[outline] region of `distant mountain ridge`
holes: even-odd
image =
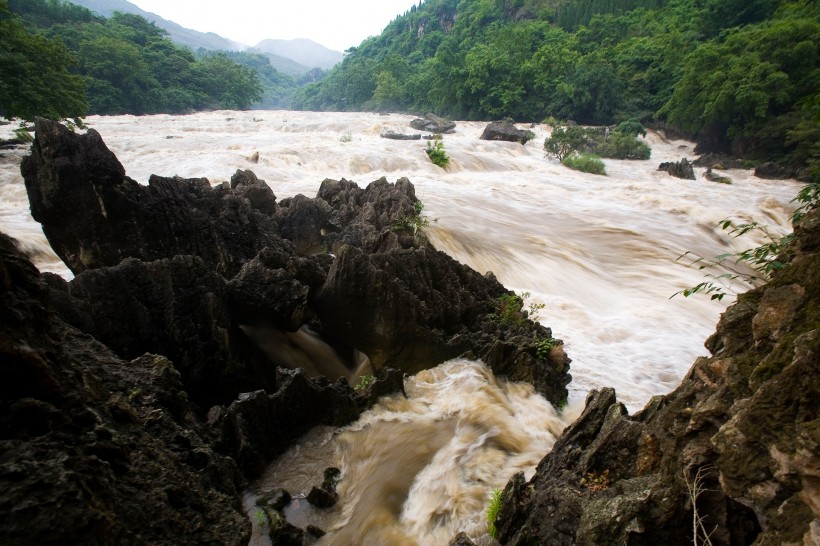
[[[274,39],[263,40],[254,49],[243,43],[233,41],[212,32],[205,33],[183,27],[177,23],[166,19],[154,13],[145,11],[127,0],[69,0],[70,2],[87,8],[105,17],[109,17],[116,11],[138,15],[167,31],[172,41],[195,50],[202,48],[209,50],[244,51],[252,49],[269,57],[273,67],[284,74],[295,76],[303,74],[315,67],[329,69],[342,60],[343,54],[329,49],[309,39],[282,40]]]
[[[329,49],[309,39],[302,38],[289,40],[275,39],[266,39],[259,43],[253,48],[262,52],[289,58],[303,65],[325,69],[329,69],[343,60],[343,53]]]

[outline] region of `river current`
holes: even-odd
[[[482,513],[490,490],[503,486],[515,471],[531,472],[564,428],[578,412],[589,390],[612,385],[631,412],[639,409],[654,395],[671,391],[698,355],[727,302],[669,296],[702,281],[704,272],[676,260],[687,250],[708,258],[762,243],[755,233],[736,239],[719,227],[720,220],[759,221],[775,235],[787,234],[797,182],[760,180],[743,170],[720,171],[734,180],[731,186],[709,182],[697,168],[697,180],[681,180],[656,170],[659,162],[694,158],[693,144],[651,133],[645,139],[653,149],[650,161],[604,160],[608,177],[580,173],[544,156],[542,145],[551,128],[540,124],[531,128],[537,137],[526,145],[478,140],[486,123],[462,122],[443,142],[451,163],[445,171],[429,162],[423,142],[380,139],[383,132],[413,133],[407,115],[273,111],[219,111],[185,116],[120,116],[87,118],[134,179],[145,184],[150,175],[206,177],[214,184],[228,180],[237,169],[250,169],[269,184],[279,199],[301,193],[312,198],[325,178],[352,180],[363,186],[385,175],[389,181],[408,176],[432,221],[426,232],[434,246],[482,273],[492,271],[506,287],[528,295],[527,304],[544,304],[537,317],[563,342],[571,359],[570,407],[559,413],[526,385],[506,383],[477,362],[453,361],[406,380],[407,398],[388,398],[344,431],[318,429],[271,467],[253,492],[285,487],[298,496],[320,482],[323,468],[332,465],[342,469],[339,507],[323,513],[299,507],[298,498],[290,509],[292,520],[329,529],[321,544],[444,544],[461,529],[480,543],[490,543]],[[0,151],[0,230],[16,238],[40,269],[71,277],[31,218],[19,166],[24,151]],[[12,126],[0,127],[0,138],[9,138]]]

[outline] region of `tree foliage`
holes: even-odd
[[[2,21],[11,28],[3,34],[4,68],[13,74],[2,79],[3,92],[26,106],[25,112],[15,105],[13,115],[59,117],[86,111],[92,114],[123,114],[180,113],[205,109],[246,109],[261,99],[262,89],[257,70],[234,61],[226,54],[198,55],[172,43],[164,31],[138,15],[118,13],[107,19],[95,16],[88,10],[61,0],[11,0],[8,7],[19,17]],[[58,94],[60,107],[49,106]],[[73,100],[64,99],[69,90]]]
[[[11,15],[5,0],[0,0],[0,93],[0,116],[8,118],[17,117],[30,120],[38,115],[57,119],[84,116],[88,106],[85,99],[85,87],[83,79],[68,71],[75,62],[74,56],[58,41],[28,32],[19,18]]]

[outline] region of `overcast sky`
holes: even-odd
[[[286,39],[308,38],[338,52],[357,45],[367,37],[380,34],[390,21],[410,8],[417,0],[128,0],[144,10],[158,15],[188,28],[203,32],[213,32],[222,36],[251,46],[266,38]]]

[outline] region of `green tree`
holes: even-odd
[[[10,13],[6,0],[0,0],[0,86],[0,115],[7,118],[18,117],[32,120],[36,115],[56,119],[84,116],[88,106],[85,100],[83,79],[69,72],[69,67],[75,63],[75,59],[60,42],[27,32],[18,18]]]
[[[547,155],[562,161],[568,156],[583,147],[587,139],[587,133],[584,128],[577,126],[570,126],[568,127],[555,127],[550,137],[545,140],[544,148]]]

